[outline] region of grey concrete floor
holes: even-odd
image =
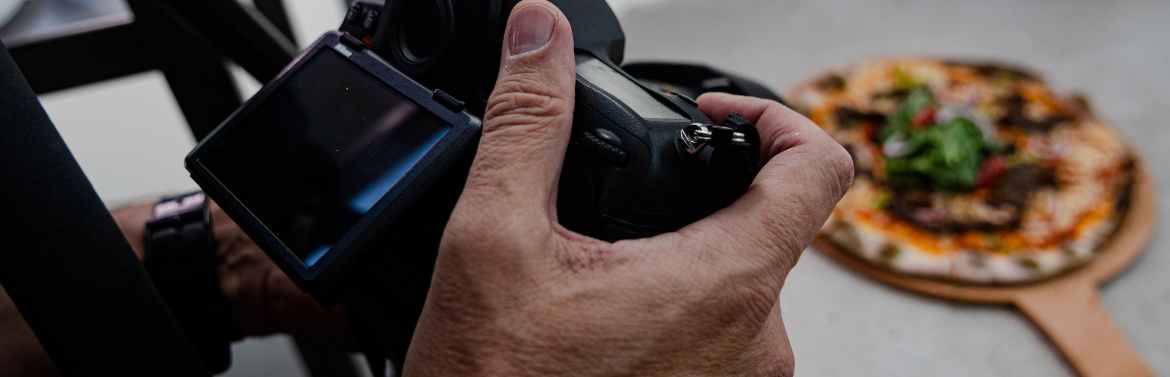
[[[628,60],[676,60],[702,62],[746,74],[781,90],[826,67],[837,66],[869,56],[908,54],[993,58],[1022,63],[1045,72],[1056,87],[1088,93],[1101,114],[1121,127],[1149,160],[1162,195],[1170,194],[1170,173],[1162,163],[1170,159],[1170,127],[1165,123],[1170,75],[1170,3],[1163,1],[910,1],[616,0],[629,38]],[[1061,376],[1072,374],[1045,339],[1018,314],[1007,308],[957,305],[906,294],[850,274],[812,250],[803,257],[782,294],[783,312],[797,357],[798,376]],[[45,106],[101,195],[110,204],[194,187],[182,169],[181,160],[192,144],[160,74],[152,73],[43,97]],[[1160,221],[1153,243],[1137,265],[1103,290],[1104,306],[1159,375],[1170,375],[1170,281],[1169,225]],[[236,346],[236,363],[228,376],[303,376],[287,340],[277,337],[246,342]],[[335,25],[341,14],[335,0],[289,1],[301,41],[308,41]],[[1170,205],[1163,199],[1157,211],[1163,220],[1170,216]],[[254,91],[257,84],[241,77],[246,92]]]

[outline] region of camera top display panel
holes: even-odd
[[[311,279],[341,254],[348,254],[370,235],[366,228],[387,222],[409,199],[410,190],[424,190],[433,170],[443,171],[444,154],[467,145],[479,122],[459,110],[447,97],[427,90],[357,46],[341,43],[340,35],[331,32],[196,148],[187,161],[193,176],[263,248],[305,279]],[[436,102],[436,96],[448,99],[447,103]]]

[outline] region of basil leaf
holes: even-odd
[[[975,186],[986,148],[981,130],[972,122],[964,118],[957,118],[948,122],[934,125],[926,129],[913,131],[907,140],[909,152],[900,157],[887,159],[885,163],[885,179],[893,185],[917,185],[928,184],[944,190],[966,190]]]
[[[908,132],[913,119],[916,115],[924,109],[933,104],[934,100],[933,95],[927,87],[923,86],[915,86],[910,91],[906,98],[895,112],[887,118],[887,125],[883,128],[881,137],[883,141],[888,138],[896,134]]]

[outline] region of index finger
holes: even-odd
[[[760,133],[762,160],[767,161],[746,193],[730,206],[679,231],[678,235],[686,245],[698,245],[692,252],[703,254],[714,253],[719,255],[698,255],[705,260],[718,260],[732,268],[747,266],[765,266],[782,275],[794,266],[799,255],[815,235],[852,182],[853,172],[852,159],[843,147],[806,117],[774,101],[723,94],[711,94],[699,98],[700,109],[716,120],[736,111],[755,124]]]

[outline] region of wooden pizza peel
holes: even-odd
[[[1144,249],[1151,237],[1154,221],[1155,201],[1153,184],[1143,163],[1138,163],[1135,169],[1129,208],[1116,232],[1101,248],[1098,255],[1086,265],[1044,281],[1012,286],[991,286],[969,285],[901,274],[871,264],[835,247],[833,243],[821,237],[813,242],[813,247],[845,266],[868,277],[896,287],[929,296],[968,303],[1010,305],[1018,309],[1046,335],[1082,377],[1134,377],[1153,376],[1151,369],[1131,346],[1100,304],[1098,287],[1123,271]]]

